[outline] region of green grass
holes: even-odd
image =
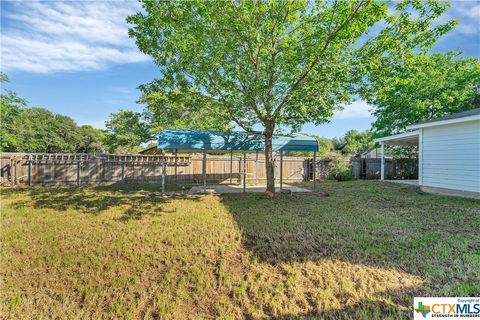
[[[283,194],[267,200],[262,194],[232,194],[221,196],[161,196],[158,185],[122,185],[63,188],[1,189],[0,315],[4,318],[74,318],[249,319],[313,319],[318,318],[395,319],[412,317],[413,296],[480,296],[480,201],[424,194],[415,188],[372,181],[323,182],[316,194]]]

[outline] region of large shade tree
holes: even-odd
[[[400,64],[383,61],[377,65],[369,77],[369,81],[363,85],[359,92],[374,108],[375,121],[373,126],[376,136],[382,136],[402,132],[408,125],[441,117],[454,113],[465,111],[480,106],[480,62],[478,58],[468,57],[460,57],[459,52],[450,52],[446,54],[412,54]]]
[[[164,91],[161,81],[152,81],[151,83],[141,86],[142,95],[138,102],[145,105],[143,116],[146,122],[152,135],[156,135],[160,131],[165,128],[203,129],[207,129],[223,131],[229,131],[233,127],[228,116],[223,109],[221,103],[209,96],[200,93],[194,90],[186,91],[172,90]]]
[[[272,136],[278,128],[285,127],[298,131],[305,122],[321,124],[331,117],[335,108],[350,102],[350,98],[369,71],[369,61],[375,63],[388,54],[394,59],[401,59],[403,52],[427,50],[438,37],[453,26],[452,22],[434,25],[433,21],[446,10],[447,6],[444,2],[403,1],[396,4],[394,13],[389,12],[389,6],[386,2],[364,0],[352,1],[173,1],[147,0],[142,2],[144,10],[126,18],[132,26],[128,33],[133,37],[141,51],[153,57],[163,76],[155,82],[165,92],[195,92],[209,97],[217,102],[208,106],[220,117],[226,118],[245,130],[252,132],[260,126],[259,134],[264,135],[267,179],[267,190],[274,192],[274,165],[272,153]],[[376,25],[383,30],[372,37],[368,38],[369,31]]]

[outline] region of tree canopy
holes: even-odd
[[[104,131],[88,126],[78,126],[71,117],[53,113],[43,108],[28,108],[28,102],[24,99],[20,98],[17,94],[11,91],[5,91],[0,96],[0,150],[4,152],[26,152],[51,153],[70,152],[91,153],[104,151],[103,143]],[[8,77],[4,74],[1,74],[1,82],[8,81]]]
[[[106,127],[108,132],[105,139],[105,143],[108,147],[109,152],[114,153],[125,153],[133,151],[139,151],[140,145],[150,139],[150,134],[148,126],[145,122],[141,113],[132,111],[120,110],[119,112],[111,114],[110,119],[106,123]]]
[[[122,110],[116,113],[112,113],[109,120],[106,123],[108,133],[105,142],[110,152],[115,152],[119,153],[140,151],[140,145],[155,140],[158,133],[164,129],[169,128],[198,129],[205,129],[216,130],[225,132],[231,130],[233,127],[231,123],[227,118],[212,112],[212,104],[219,103],[207,96],[194,92],[180,93],[177,91],[164,91],[155,80],[150,83],[140,87],[142,94],[138,102],[145,105],[143,112],[138,112]]]
[[[143,116],[148,125],[152,134],[156,134],[160,131],[166,128],[207,129],[222,131],[230,131],[233,127],[231,122],[225,114],[218,102],[210,97],[195,91],[191,90],[181,92],[177,90],[164,90],[158,81],[154,81],[146,85],[141,86],[142,95],[138,102],[145,105]]]
[[[358,130],[348,130],[342,139],[342,144],[339,148],[343,154],[354,156],[354,155],[358,155],[371,149],[376,145],[373,139],[372,133],[368,130],[361,132],[356,131]]]
[[[445,54],[420,54],[412,55],[401,64],[381,64],[377,71],[371,73],[370,80],[361,90],[361,94],[368,102],[374,106],[374,114],[377,118],[373,125],[373,130],[377,136],[383,136],[400,132],[408,125],[479,107],[479,94],[477,90],[480,86],[480,61],[476,58],[461,58],[457,52],[452,52]]]

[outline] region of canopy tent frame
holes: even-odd
[[[252,134],[244,132],[231,132],[225,133],[207,130],[173,130],[169,129],[159,133],[158,138],[158,148],[164,150],[173,150],[176,159],[179,150],[190,152],[203,152],[202,167],[202,173],[203,187],[205,194],[207,189],[207,176],[206,172],[207,162],[207,152],[215,152],[230,151],[230,181],[232,184],[233,162],[233,151],[243,153],[243,164],[241,172],[243,179],[243,192],[246,192],[246,154],[256,152],[255,170],[257,165],[259,151],[264,151],[264,136],[257,134]],[[311,137],[304,135],[294,134],[292,135],[275,135],[272,139],[272,151],[278,151],[280,154],[280,191],[283,191],[283,159],[284,151],[306,151],[313,152],[314,161],[313,170],[313,190],[316,191],[316,157],[319,146],[317,140]],[[162,192],[165,193],[165,183],[162,183]],[[166,170],[162,170],[162,175],[166,175]],[[175,170],[175,176],[177,176],[177,170]],[[165,177],[162,177],[162,181],[165,181]]]

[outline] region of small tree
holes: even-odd
[[[375,146],[373,139],[372,133],[368,130],[361,132],[354,130],[349,130],[342,139],[343,143],[341,150],[343,154],[352,155],[357,155],[371,149]]]
[[[150,138],[150,134],[148,128],[148,126],[143,119],[141,113],[137,112],[121,110],[117,113],[110,114],[110,120],[106,121],[106,125],[108,133],[105,138],[105,144],[108,146],[109,152],[117,152],[121,149],[122,153],[129,152]]]
[[[397,11],[389,15],[387,3],[377,1],[362,0],[354,1],[205,1],[201,0],[177,1],[146,0],[141,2],[144,10],[126,18],[132,26],[129,32],[142,52],[150,55],[161,69],[162,77],[158,82],[165,92],[194,92],[204,94],[217,102],[207,106],[214,115],[234,122],[246,131],[254,132],[254,125],[261,125],[264,138],[267,180],[267,190],[274,192],[274,163],[272,153],[272,137],[276,129],[285,126],[298,131],[305,122],[321,124],[333,115],[334,109],[350,101],[350,95],[363,80],[369,61],[375,63],[386,54],[392,55],[392,59],[415,49],[425,50],[442,34],[452,27],[451,22],[433,27],[432,22],[448,8],[444,2],[402,1],[396,5]],[[380,34],[360,45],[359,40],[364,40],[371,27],[382,20],[386,26]]]

